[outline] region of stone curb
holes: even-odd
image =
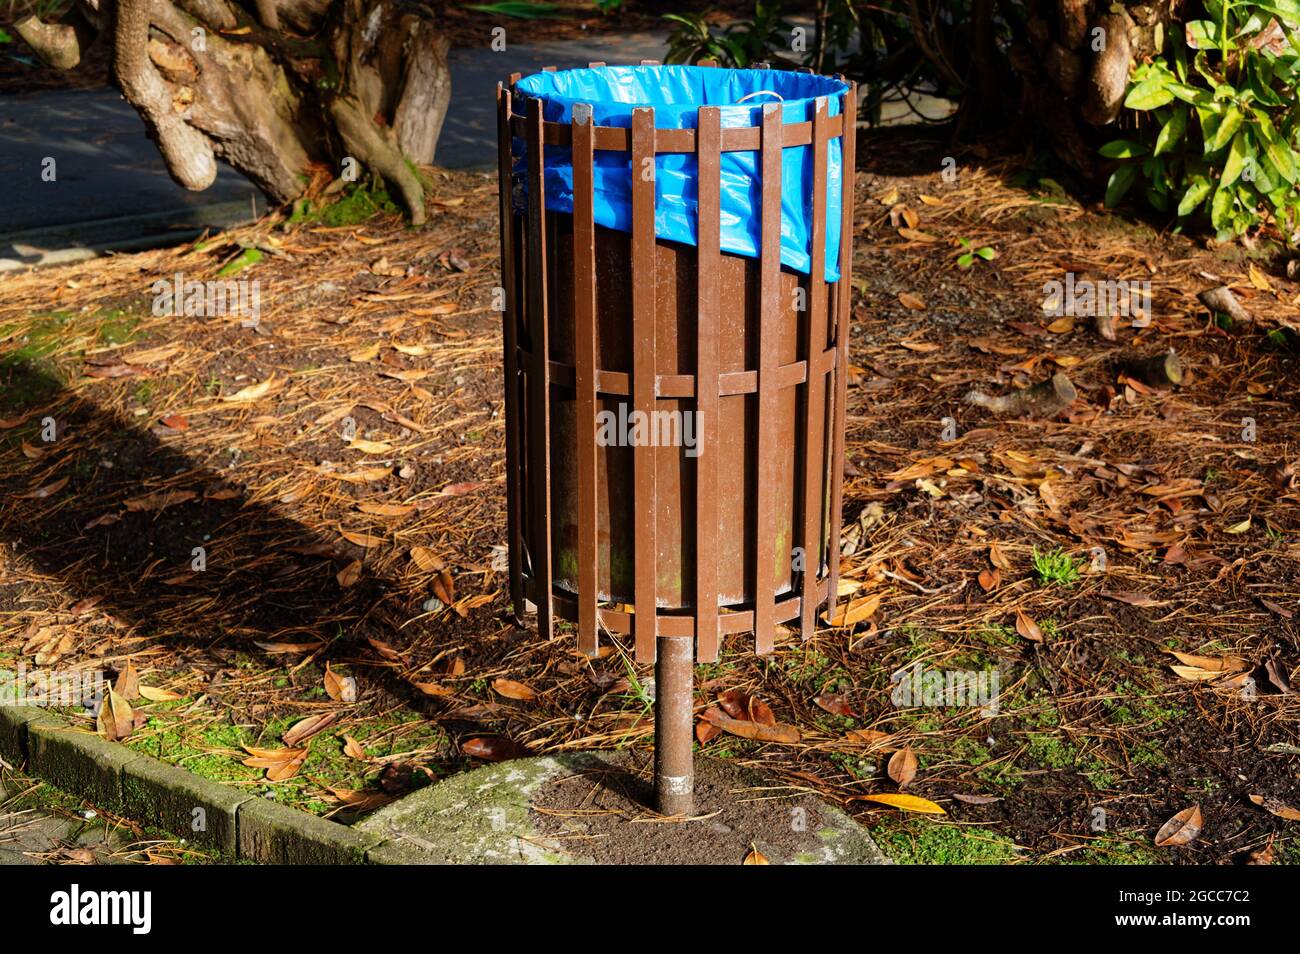
[[[267,864],[316,865],[391,863],[396,856],[381,849],[389,840],[225,786],[71,726],[46,709],[0,705],[0,759],[93,804],[144,821],[221,852],[225,857]]]

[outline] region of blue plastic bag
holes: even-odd
[[[760,125],[763,105],[775,101],[772,95],[757,95],[738,105],[740,98],[756,93],[774,93],[782,98],[784,123],[812,121],[816,97],[828,97],[828,116],[839,115],[846,84],[836,79],[812,74],[770,70],[740,70],[687,66],[634,66],[589,68],[537,73],[516,82],[520,98],[538,97],[545,121],[570,123],[574,104],[590,103],[596,125],[630,128],[633,108],[653,106],[656,128],[696,128],[699,106],[719,106],[723,128]],[[721,250],[750,257],[759,257],[761,224],[761,174],[757,152],[724,152],[721,157]],[[812,146],[785,148],[782,159],[781,264],[805,274],[810,270],[813,163]],[[658,238],[697,245],[697,160],[693,154],[660,154],[656,159],[655,231]],[[596,150],[593,174],[595,224],[623,231],[631,231],[631,153]],[[825,253],[825,280],[838,281],[842,184],[841,139],[830,140],[828,154]],[[548,147],[545,153],[546,208],[562,213],[573,213],[572,157],[568,148]],[[516,155],[523,156],[523,144],[516,142]],[[520,159],[515,171],[522,175],[524,159]]]

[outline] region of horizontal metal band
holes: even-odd
[[[667,615],[675,611],[657,613],[657,633],[659,637],[684,637],[695,636],[695,617],[691,615]],[[752,609],[729,610],[723,606],[717,616],[720,632],[726,634],[752,632],[754,623],[754,613]],[[628,635],[631,631],[633,614],[607,607],[599,607],[598,614],[600,621],[606,630],[619,635]],[[792,592],[779,597],[775,602],[774,622],[783,623],[799,617],[802,611],[802,599],[799,593]],[[577,623],[577,600],[567,591],[555,587],[552,591],[552,602],[556,615],[565,620]],[[823,576],[814,586],[815,601],[819,606],[825,601],[829,588],[829,580]],[[525,574],[524,583],[527,596],[537,603],[535,579]]]
[[[656,397],[663,399],[694,398],[696,393],[696,376],[688,374],[656,375]],[[758,391],[758,372],[754,370],[721,373],[719,377],[719,395],[726,396],[754,393]],[[596,387],[599,394],[610,396],[631,396],[631,378],[628,373],[596,369]],[[784,389],[804,384],[807,380],[806,361],[800,360],[778,367],[776,374],[776,388]],[[552,384],[575,387],[576,373],[574,366],[563,362],[551,361],[548,366]],[[832,347],[821,352],[814,362],[814,376],[824,376],[833,370],[838,357],[836,348]],[[527,367],[530,351],[520,345],[518,352],[521,367]]]
[[[655,129],[655,154],[696,153],[696,129]],[[721,151],[759,151],[761,147],[761,126],[722,128],[721,133]],[[595,126],[594,131],[594,146],[596,150],[630,152],[630,130],[622,127]],[[812,142],[812,122],[800,122],[783,125],[782,147],[806,146]],[[569,123],[544,122],[543,127],[543,144],[549,146],[572,146],[572,129]],[[843,113],[828,119],[829,138],[833,139],[842,136],[844,127]],[[525,134],[525,119],[515,114],[510,119],[512,134],[522,139]]]

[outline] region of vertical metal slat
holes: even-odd
[[[549,640],[553,635],[553,590],[550,460],[550,402],[546,221],[544,185],[543,122],[540,99],[529,97],[527,103],[527,165],[529,212],[527,277],[529,290],[528,321],[531,350],[528,379],[529,407],[528,473],[532,507],[531,557],[539,633]]]
[[[635,410],[642,413],[647,421],[653,421],[657,395],[656,319],[655,172],[656,139],[653,108],[633,109],[631,134],[632,224],[632,402]],[[643,663],[654,662],[657,650],[657,528],[656,447],[633,445],[634,565],[634,605],[633,628],[636,659]]]
[[[572,256],[575,329],[576,448],[578,503],[578,645],[580,652],[593,656],[598,650],[597,603],[597,530],[596,365],[594,196],[593,191],[594,127],[591,104],[578,103],[572,109],[573,222],[573,252]]]
[[[518,313],[515,278],[514,215],[512,205],[512,165],[510,119],[512,97],[509,89],[497,83],[498,125],[499,199],[501,227],[501,258],[503,302],[502,316],[504,355],[504,371],[508,572],[512,611],[516,619],[522,618],[524,610],[522,571],[520,433],[521,423],[519,403],[520,376],[517,361],[517,329]]]
[[[758,336],[759,367],[758,371],[756,468],[757,472],[754,571],[754,621],[755,651],[761,655],[774,649],[776,560],[789,560],[790,554],[779,555],[776,551],[776,514],[773,493],[778,481],[773,469],[777,458],[775,423],[777,408],[778,328],[786,310],[786,303],[781,298],[780,240],[781,236],[781,180],[783,145],[783,111],[779,102],[762,106],[761,177],[760,308]]]
[[[837,318],[836,339],[834,451],[831,463],[831,516],[828,542],[829,584],[827,615],[833,617],[837,603],[841,546],[842,512],[848,367],[848,341],[852,300],[851,296],[853,196],[855,175],[856,103],[856,84],[852,84],[843,97],[842,190],[841,234],[839,256],[839,280],[837,290]]]
[[[813,179],[809,290],[804,323],[806,339],[807,383],[805,390],[805,453],[803,479],[803,566],[800,632],[805,641],[812,636],[816,621],[816,584],[820,573],[823,512],[823,479],[828,452],[824,439],[825,395],[826,379],[820,371],[821,358],[827,343],[825,262],[827,186],[827,98],[821,96],[815,101],[812,132]]]
[[[696,459],[696,514],[695,567],[696,657],[699,662],[716,662],[718,655],[718,460],[719,446],[718,337],[720,329],[720,170],[721,116],[719,107],[703,107],[698,110],[697,135],[698,191],[697,218],[697,311],[696,410],[699,455]]]

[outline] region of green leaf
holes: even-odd
[[[1219,26],[1216,22],[1205,20],[1196,20],[1185,23],[1185,33],[1188,45],[1194,49],[1216,49],[1218,45]]]
[[[1249,183],[1252,188],[1261,193],[1270,194],[1280,188],[1284,191],[1290,189],[1288,185],[1276,171],[1266,156],[1256,156],[1254,163],[1248,162],[1243,165],[1241,181]]]
[[[1234,191],[1231,186],[1221,185],[1215,192],[1211,205],[1211,223],[1214,228],[1221,230],[1230,228],[1232,224],[1232,215],[1234,195]]]
[[[465,8],[477,12],[523,19],[544,19],[557,18],[563,15],[557,5],[549,2],[523,2],[523,0],[505,0],[495,3],[470,5]]]
[[[1179,83],[1170,83],[1167,87],[1168,91],[1175,97],[1185,102],[1198,107],[1212,106],[1215,101],[1213,95],[1207,90]]]
[[[1268,2],[1259,2],[1255,4],[1259,8],[1288,21],[1292,24],[1300,24],[1300,3],[1295,0],[1268,0]]]
[[[1174,95],[1168,88],[1165,78],[1159,75],[1153,75],[1133,86],[1128,93],[1124,102],[1124,106],[1131,109],[1144,111],[1154,109],[1173,101]]]
[[[974,255],[971,253],[963,253],[957,260],[958,266],[962,268],[968,268],[972,266],[974,261]]]
[[[1231,142],[1241,125],[1244,118],[1244,114],[1241,109],[1234,104],[1228,107],[1209,145],[1209,151],[1217,151]]]
[[[1119,139],[1107,143],[1100,148],[1099,153],[1103,156],[1109,158],[1134,158],[1145,155],[1149,151],[1145,145],[1137,141],[1125,139]]]
[[[0,43],[8,43],[12,42],[12,36],[6,31],[2,28],[0,28]]]
[[[1175,44],[1173,48],[1173,52],[1176,76],[1182,82],[1186,83],[1188,70],[1186,48],[1180,44]]]
[[[1237,180],[1241,173],[1243,166],[1251,151],[1251,145],[1247,131],[1242,128],[1233,139],[1226,158],[1220,180],[1220,190],[1229,186]]]
[[[1153,154],[1157,156],[1169,151],[1183,139],[1186,131],[1189,115],[1189,109],[1185,106],[1180,105],[1175,107],[1169,119],[1161,129],[1157,137]]]
[[[1222,121],[1222,113],[1216,109],[1197,107],[1197,113],[1201,129],[1201,134],[1203,142],[1203,152],[1207,154],[1211,151],[1211,143]]]
[[[1280,138],[1267,114],[1263,110],[1256,109],[1252,111],[1258,125],[1259,133],[1264,142],[1265,153],[1277,172],[1290,183],[1296,183],[1296,173],[1293,149]]]
[[[1285,105],[1271,87],[1273,69],[1271,64],[1257,56],[1249,56],[1245,62],[1245,69],[1248,86],[1256,101],[1266,106],[1275,107]]]
[[[1201,204],[1211,191],[1213,184],[1208,180],[1199,176],[1194,178],[1180,201],[1177,211],[1178,217],[1185,217],[1189,215]]]
[[[1109,179],[1105,195],[1105,206],[1109,208],[1115,207],[1127,192],[1135,180],[1139,170],[1136,164],[1126,164],[1116,169]]]
[[[980,248],[975,251],[975,254],[987,261],[991,261],[997,257],[996,251],[990,247],[986,246]]]
[[[241,254],[222,267],[217,273],[218,277],[227,277],[258,263],[263,259],[263,252],[256,248],[246,248]]]

